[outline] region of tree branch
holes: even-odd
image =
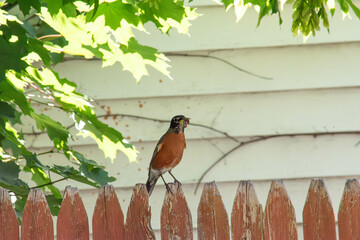
[[[117,117],[124,117],[140,119],[149,121],[153,121],[163,123],[169,123],[169,120],[164,120],[155,118],[139,116],[140,115],[122,114],[102,114],[104,115],[100,115],[96,116],[99,118],[112,117],[116,116]],[[231,139],[236,142],[239,142],[236,138],[231,136],[227,133],[225,132],[203,124],[193,123],[191,123],[192,126],[195,126],[205,128],[221,134],[230,139]],[[46,132],[45,130],[44,132],[39,132],[27,133],[25,132],[21,134],[25,135],[36,135],[45,134]],[[73,124],[70,125],[65,128],[69,129],[75,126],[74,122]]]
[[[122,114],[108,114],[104,115],[98,115],[98,117],[115,117],[113,116],[120,117],[124,117],[135,118],[145,120],[153,121],[163,123],[169,123],[169,120],[164,120],[153,118],[140,116],[136,115]],[[190,123],[189,125],[195,126],[208,129],[221,134],[231,139],[236,142],[240,142],[237,139],[231,136],[227,133],[223,131],[213,128],[213,127],[202,124],[196,123]]]
[[[274,78],[270,77],[262,76],[258,74],[254,73],[239,67],[232,63],[222,58],[210,55],[194,54],[177,53],[173,53],[169,52],[170,53],[163,53],[167,56],[172,56],[189,57],[204,58],[208,58],[219,61],[237,70],[245,73],[252,76],[266,80],[271,80]],[[69,58],[64,58],[64,61],[72,61],[76,60],[89,61],[94,61],[102,60],[97,58],[87,59],[71,58],[73,57]]]
[[[10,158],[3,158],[2,160],[6,162],[7,161],[15,161],[20,159],[24,159],[24,157],[23,156],[15,157],[11,156]],[[41,156],[39,155],[44,155],[52,153],[58,153],[53,150],[55,150],[54,148],[48,151],[38,153],[35,155]]]
[[[241,142],[231,149],[224,154],[205,170],[198,180],[195,187],[194,194],[196,194],[199,186],[201,182],[207,173],[219,163],[229,155],[236,150],[244,146],[249,144],[274,138],[286,137],[307,136],[318,137],[316,136],[335,135],[349,135],[360,134],[360,131],[353,131],[345,132],[347,131],[344,131],[340,132],[329,132],[311,133],[307,133],[287,134],[282,134],[263,136],[257,136],[254,138],[250,140]]]
[[[54,107],[59,109],[63,109],[62,107],[54,105],[55,104],[48,102],[50,103],[42,102],[40,101],[32,98],[28,98],[31,99],[29,100],[35,102],[39,104],[45,105],[49,107]]]
[[[52,181],[48,183],[44,184],[29,188],[30,189],[32,189],[44,187],[50,185],[52,185],[58,182],[63,181],[68,179],[69,178],[65,178],[65,177],[54,181]]]
[[[271,80],[274,78],[259,75],[255,73],[249,71],[239,67],[228,61],[222,58],[210,55],[194,54],[190,54],[172,53],[168,53],[165,55],[170,56],[178,56],[191,57],[204,58],[208,58],[216,60],[224,63],[228,65],[233,68],[237,69],[237,70],[245,73],[252,76],[267,80]]]
[[[31,84],[29,85],[35,89],[48,97],[48,99],[55,101],[55,99],[51,94],[47,93],[42,89],[32,82],[28,83]]]

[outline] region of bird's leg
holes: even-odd
[[[168,171],[169,173],[173,178],[176,184],[177,183],[178,184],[178,188],[182,185],[174,176],[171,172],[172,171]]]
[[[162,175],[159,176],[162,178],[162,179],[166,187],[167,191],[169,191],[173,196],[174,194],[168,185],[165,181]]]

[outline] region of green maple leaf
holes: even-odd
[[[43,131],[47,130],[46,131],[50,139],[54,142],[54,146],[59,149],[62,149],[67,148],[66,143],[67,145],[67,140],[70,135],[69,134],[69,130],[64,127],[58,122],[43,114],[36,114],[35,112],[31,112],[30,115],[36,122],[37,127]]]
[[[103,167],[99,165],[94,161],[86,158],[81,154],[77,152],[73,152],[73,156],[76,160],[80,162],[80,167],[79,169],[83,175],[95,181],[101,185],[101,186],[106,185],[110,182],[117,180],[113,177],[109,177],[107,172],[103,169]]]
[[[164,0],[147,0],[139,2],[139,6],[141,9],[141,19],[144,24],[150,21],[154,23],[163,33],[167,33],[172,28],[176,28],[180,34],[181,33],[187,34],[190,26],[190,20],[196,19],[198,15],[196,13],[194,9],[188,7],[184,7],[182,1]]]
[[[24,94],[11,83],[11,79],[9,78],[8,77],[7,81],[0,81],[0,99],[7,102],[13,102],[17,105],[18,105],[24,114],[29,115],[31,111],[34,111],[31,107]]]
[[[6,71],[10,69],[14,70],[19,72],[27,67],[27,63],[21,59],[27,55],[28,55],[26,31],[22,27],[17,21],[6,21],[6,24],[0,24],[0,82],[4,80]]]
[[[21,10],[24,15],[28,15],[30,11],[31,7],[32,7],[38,11],[40,10],[41,4],[41,0],[8,0],[5,2],[11,3],[15,3],[16,1],[19,5],[20,10]]]
[[[3,162],[0,158],[0,187],[4,187],[17,194],[22,196],[27,195],[28,191],[28,185],[23,181],[19,179],[20,167],[14,162]]]
[[[115,1],[111,2],[104,2],[100,4],[95,14],[93,9],[87,15],[86,21],[94,20],[100,16],[104,15],[105,19],[105,24],[114,30],[121,26],[121,21],[124,20],[128,23],[133,25],[134,27],[138,27],[142,24],[139,17],[136,15],[139,13],[139,9],[138,9],[131,4],[128,4],[121,1]]]
[[[15,112],[16,110],[9,104],[5,102],[1,101],[0,102],[0,109],[1,109],[0,113],[0,117],[13,118],[15,118]]]
[[[28,48],[29,52],[34,52],[38,54],[46,66],[50,67],[51,59],[51,57],[48,50],[44,47],[44,43],[36,39],[32,38],[30,38],[28,44]]]
[[[98,183],[91,181],[80,172],[73,167],[69,166],[64,166],[54,165],[51,169],[51,171],[64,177],[70,179],[87,184],[88,185],[99,188],[100,186]]]

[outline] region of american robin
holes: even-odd
[[[163,180],[168,191],[172,192],[171,191],[164,179],[162,175],[167,172],[174,178],[175,182],[179,182],[173,175],[171,171],[174,167],[178,165],[182,158],[183,152],[186,147],[185,137],[184,130],[189,122],[189,118],[182,115],[178,115],[173,117],[171,121],[170,126],[166,133],[161,137],[156,146],[149,166],[148,181],[147,179],[146,185],[149,196],[150,196],[157,181],[160,176]]]

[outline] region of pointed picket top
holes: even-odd
[[[76,239],[80,240],[84,239],[89,239],[89,232],[88,219],[86,211],[78,190],[76,187],[67,186],[65,189],[64,196],[58,216],[57,221],[57,239],[59,240]]]
[[[354,179],[348,179],[345,185],[344,191],[342,197],[339,209],[338,216],[339,238],[342,240],[347,240],[360,239],[360,185],[358,179],[352,178]]]
[[[198,208],[198,238],[202,240],[203,239],[230,239],[229,224],[228,216],[216,183],[214,181],[206,184],[205,183]]]
[[[180,183],[168,184],[168,185],[172,192],[166,192],[161,213],[161,239],[164,240],[181,239],[188,240],[192,240],[193,238],[192,219],[190,209],[189,209],[183,192]]]
[[[128,209],[125,227],[125,240],[136,240],[155,239],[155,235],[151,227],[151,209],[149,206],[149,197],[148,193],[144,184],[136,184]]]
[[[19,238],[19,227],[16,215],[11,202],[10,196],[7,190],[0,187],[0,240],[9,240],[7,239],[18,240]]]
[[[48,240],[53,240],[54,238],[53,222],[51,214],[44,194],[41,189],[31,189],[28,196],[27,201],[24,208],[21,227],[21,240],[31,240],[35,239]]]
[[[250,181],[240,181],[234,201],[232,210],[231,219],[231,225],[232,239],[252,239],[263,240],[264,238],[263,211],[262,206],[259,202],[255,191],[253,185]]]
[[[334,211],[323,179],[319,178],[315,178],[311,180],[311,181],[305,204],[303,211],[303,222],[304,240],[319,239],[336,240],[335,219]]]
[[[281,180],[274,180],[271,185],[267,200],[264,219],[265,219],[265,231],[264,236],[266,240],[275,240],[279,239],[296,240],[297,238],[296,218],[294,209],[284,185]]]
[[[106,239],[113,240],[117,240],[124,239],[125,228],[124,225],[124,216],[122,211],[116,194],[112,185],[108,185],[100,188],[99,194],[96,203],[94,211],[92,220],[93,238],[95,240]]]

